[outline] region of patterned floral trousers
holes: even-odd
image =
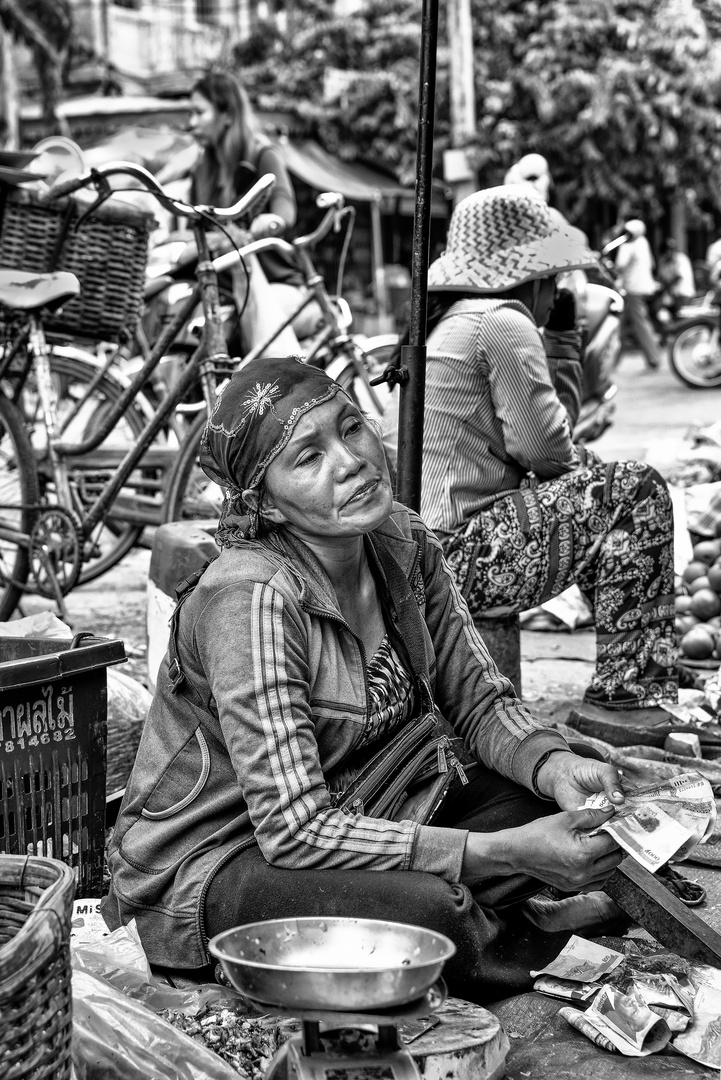
[[[596,672],[584,699],[612,709],[649,707],[677,697],[673,575],[673,521],[671,503],[666,484],[655,470],[636,461],[591,464],[552,480],[497,496],[458,530],[442,539],[446,555],[474,619],[498,610],[517,613],[534,607],[576,583],[593,608],[597,638]]]

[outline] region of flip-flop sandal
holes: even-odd
[[[656,875],[663,885],[688,907],[698,906],[704,903],[707,897],[707,892],[702,886],[685,878],[679,873],[667,865],[658,870]]]

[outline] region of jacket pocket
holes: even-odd
[[[141,811],[141,816],[150,820],[162,820],[170,818],[179,813],[191,804],[200,794],[208,779],[210,771],[210,754],[205,737],[198,727],[194,733],[201,759],[200,772],[196,781],[191,790],[184,796],[171,805],[158,810],[153,810],[143,807]],[[192,775],[192,770],[196,763],[191,760],[196,755],[188,753],[189,748],[187,745],[185,751],[190,759],[184,767]],[[150,801],[162,801],[162,782],[155,790]],[[178,758],[174,763],[174,771],[177,776]]]

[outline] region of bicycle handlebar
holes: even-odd
[[[111,175],[125,174],[134,178],[170,212],[197,221],[213,219],[220,224],[230,223],[252,211],[257,212],[267,199],[277,179],[270,173],[261,176],[247,193],[231,207],[221,208],[200,204],[196,206],[175,199],[168,195],[153,175],[142,166],[121,161],[108,163],[97,168],[92,168],[79,176],[55,183],[50,188],[47,194],[50,199],[59,198],[91,185],[97,188],[101,200],[113,194],[107,179]]]
[[[228,252],[213,259],[213,265],[217,272],[226,271],[238,263],[241,257],[272,251],[292,256],[295,251],[315,246],[328,235],[332,228],[337,227],[344,215],[349,212],[342,194],[334,192],[325,192],[318,196],[317,203],[319,207],[329,206],[318,226],[313,232],[290,241],[278,237],[258,239],[245,244],[238,250]]]

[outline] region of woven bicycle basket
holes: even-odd
[[[107,201],[76,227],[78,218],[92,199],[78,196],[51,201],[41,192],[0,185],[0,268],[40,273],[67,271],[75,274],[80,283],[80,295],[65,304],[60,311],[43,317],[46,329],[96,340],[116,341],[124,329],[134,332],[140,314],[148,252],[148,236],[154,224],[153,216],[117,199]]]
[[[68,1080],[71,1073],[72,1000],[71,991],[70,935],[75,879],[72,869],[60,861],[41,857],[0,854],[0,1076],[5,1080]]]

